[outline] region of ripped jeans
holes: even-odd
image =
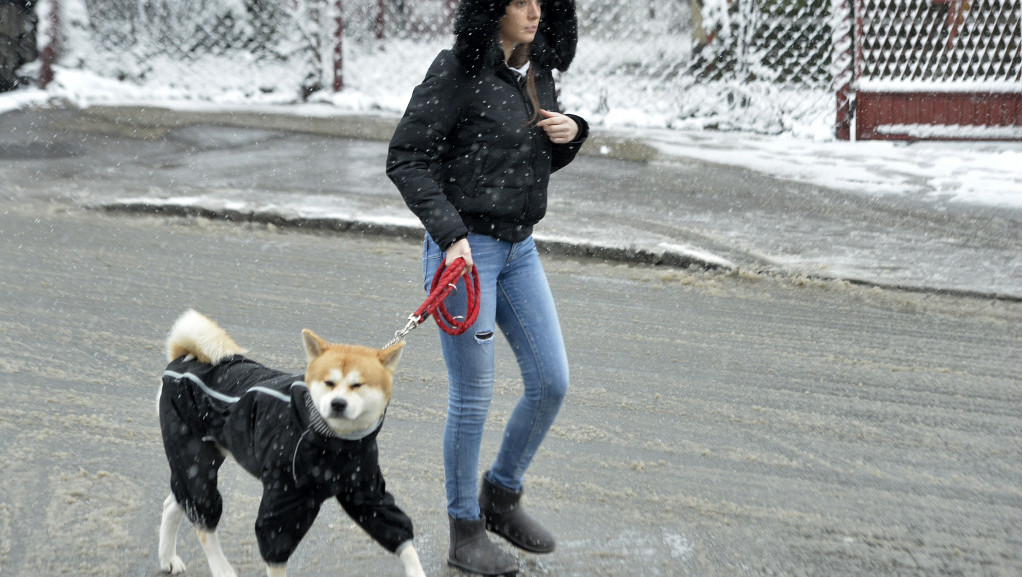
[[[506,424],[500,448],[490,471],[490,481],[518,492],[521,488],[524,474],[556,416],[567,390],[569,373],[564,343],[554,301],[532,237],[515,244],[482,235],[472,234],[468,238],[481,283],[480,313],[476,322],[464,335],[452,336],[441,331],[440,338],[449,380],[448,411],[443,444],[448,512],[451,517],[462,519],[479,519],[478,491],[480,447],[494,384],[494,330],[499,327],[515,354],[523,379],[523,393]],[[427,291],[444,254],[427,234],[423,250],[423,272]],[[447,299],[446,304],[451,315],[465,314],[464,288],[459,284],[459,292]]]

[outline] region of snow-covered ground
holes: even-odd
[[[667,154],[738,166],[788,179],[844,190],[879,195],[923,195],[938,200],[1017,208],[1022,208],[1022,142],[951,142],[821,141],[785,136],[770,136],[735,133],[647,131],[646,139],[655,143]]]

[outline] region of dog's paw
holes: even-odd
[[[186,565],[180,557],[175,555],[167,562],[161,562],[161,570],[166,573],[174,575],[180,574],[186,571]]]
[[[404,567],[405,577],[425,577],[425,574],[416,551],[413,546],[409,545],[402,550],[399,556]]]
[[[219,560],[210,559],[209,562],[210,570],[213,577],[237,577],[237,575],[233,568],[225,559]]]
[[[426,577],[424,570],[420,567],[413,568],[405,568],[405,577]]]

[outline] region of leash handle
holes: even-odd
[[[422,323],[431,313],[441,330],[454,336],[462,334],[472,326],[478,317],[479,307],[480,282],[477,270],[474,266],[470,274],[471,283],[465,278],[464,283],[466,292],[467,312],[464,318],[452,316],[447,310],[445,302],[446,298],[458,290],[457,285],[462,278],[466,263],[465,258],[459,257],[448,266],[442,260],[433,278],[430,295],[414,316]]]

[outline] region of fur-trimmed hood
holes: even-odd
[[[497,39],[500,26],[500,19],[504,16],[509,0],[461,0],[457,10],[454,27],[455,41],[453,52],[463,67],[471,74],[478,74],[484,65],[495,66],[501,62],[503,55]],[[574,0],[546,0],[543,4],[543,14],[536,37],[531,46],[531,60],[542,68],[566,71],[575,56],[577,40],[577,19]]]

